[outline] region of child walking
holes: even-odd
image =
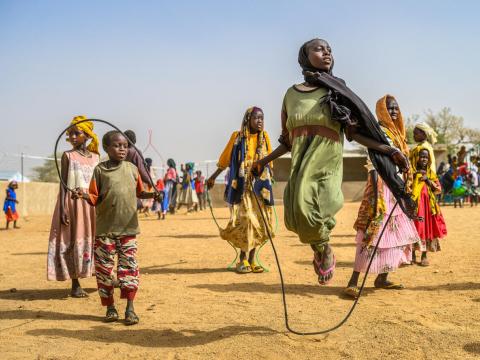
[[[245,112],[240,131],[235,131],[231,136],[229,141],[219,159],[215,173],[211,175],[207,182],[208,189],[213,188],[216,179],[220,173],[228,167],[230,171],[225,192],[225,199],[231,207],[231,214],[229,222],[226,228],[220,230],[220,236],[241,250],[239,262],[236,267],[237,274],[252,273],[260,273],[264,271],[263,267],[255,263],[255,255],[256,249],[268,240],[268,234],[262,216],[262,211],[266,218],[270,234],[274,237],[272,224],[273,216],[273,201],[271,164],[267,164],[259,176],[253,176],[251,171],[253,163],[263,158],[271,152],[270,140],[268,134],[264,129],[264,113],[259,107],[251,107]],[[257,197],[261,207],[258,207],[257,200],[253,197]]]
[[[414,222],[405,215],[399,207],[394,210],[395,200],[389,188],[379,176],[368,158],[367,162],[368,178],[363,198],[354,227],[357,232],[356,237],[356,252],[353,272],[344,293],[353,298],[357,298],[359,293],[358,282],[360,273],[365,272],[372,257],[372,252],[378,241],[379,245],[370,269],[371,273],[378,274],[374,283],[375,288],[390,289],[403,289],[404,285],[388,280],[388,275],[401,265],[411,263],[412,245],[419,241]],[[409,150],[406,140],[406,134],[402,115],[394,96],[387,95],[378,100],[376,107],[377,117],[382,128],[390,142],[390,146],[399,150],[404,156],[408,156]],[[406,179],[407,186],[411,185],[411,173],[407,172],[402,175]],[[393,213],[388,225],[385,224],[392,210]],[[381,239],[379,237],[385,225],[387,225]]]
[[[6,216],[6,230],[10,229],[9,228],[10,222],[13,222],[13,228],[17,229],[21,228],[17,224],[18,218],[19,220],[19,215],[16,209],[16,205],[20,202],[16,198],[16,194],[15,190],[18,189],[18,183],[15,181],[11,181],[8,186],[6,190],[6,197],[5,197],[3,210]]]
[[[415,225],[421,240],[415,246],[413,256],[413,262],[416,262],[415,250],[421,251],[421,260],[419,265],[424,266],[428,266],[427,251],[434,252],[441,250],[440,239],[444,238],[447,234],[447,230],[445,222],[438,203],[436,195],[441,193],[441,186],[436,174],[433,170],[432,163],[431,152],[428,147],[419,144],[411,151],[410,160],[414,174],[413,189],[413,199],[417,202],[418,216],[424,219],[421,221],[415,221]]]
[[[92,206],[78,199],[72,199],[61,184],[52,220],[49,239],[47,263],[47,279],[51,281],[64,281],[71,280],[71,296],[77,298],[87,297],[86,293],[81,287],[79,279],[92,276],[93,270],[93,242],[95,234],[95,211]],[[72,149],[63,153],[61,160],[61,177],[70,189],[79,189],[87,190],[95,167],[99,161],[98,136],[93,132],[94,126],[92,121],[77,123],[87,118],[83,116],[77,116],[72,120],[70,128],[67,132],[68,142],[72,145]]]
[[[75,197],[81,197],[96,208],[96,226],[94,250],[95,254],[95,270],[98,289],[102,305],[107,307],[105,322],[117,321],[119,316],[114,304],[114,287],[112,275],[116,254],[118,254],[117,275],[121,292],[121,298],[127,299],[127,305],[125,313],[125,325],[137,324],[140,320],[134,310],[134,299],[138,288],[139,278],[139,270],[136,257],[137,247],[136,236],[139,232],[137,212],[137,197],[141,199],[148,199],[155,198],[155,193],[145,192],[137,167],[125,160],[128,147],[128,140],[118,131],[110,131],[105,134],[102,140],[103,149],[108,153],[109,160],[102,162],[95,167],[88,194],[81,189],[76,190]]]

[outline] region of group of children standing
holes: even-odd
[[[97,136],[93,131],[93,123],[82,116],[74,117],[67,134],[72,149],[63,154],[62,159],[61,176],[68,188],[73,190],[71,195],[62,185],[52,221],[48,252],[47,275],[48,280],[71,280],[72,284],[71,297],[83,297],[88,296],[80,286],[79,279],[91,276],[94,270],[102,305],[107,307],[105,321],[118,321],[119,316],[114,303],[113,293],[116,284],[120,289],[122,298],[127,299],[127,306],[125,312],[125,324],[130,325],[137,324],[139,320],[133,305],[139,282],[139,270],[136,258],[137,244],[136,237],[139,232],[137,209],[137,199],[159,199],[158,193],[145,191],[140,168],[127,160],[132,147],[127,138],[118,131],[107,132],[102,138],[102,146],[109,159],[105,161],[99,162],[99,142]],[[113,275],[116,254],[118,258],[116,280]],[[134,139],[128,137],[133,144]]]

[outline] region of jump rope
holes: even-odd
[[[344,318],[338,323],[332,327],[323,330],[307,332],[303,332],[295,330],[289,324],[285,285],[278,254],[270,230],[266,217],[255,192],[254,197],[262,218],[274,255],[280,278],[285,324],[288,331],[294,334],[304,336],[320,335],[329,333],[339,328],[345,324],[351,316],[359,301],[365,286],[366,281],[374,258],[386,228],[399,202],[395,203],[381,231],[376,244],[371,254],[371,257],[356,298],[354,302]],[[56,169],[62,186],[67,190],[73,193],[75,189],[70,189],[63,179],[61,175],[60,167],[58,163],[57,152],[58,145],[62,137],[71,127],[81,123],[89,121],[103,123],[111,127],[121,133],[140,156],[143,162],[145,161],[141,153],[135,145],[118,127],[107,121],[99,119],[86,119],[80,121],[75,124],[69,126],[62,131],[55,142],[54,155]],[[207,200],[212,217],[217,227],[221,228],[214,214],[208,187],[206,189]],[[147,172],[154,191],[158,195],[159,193],[155,186],[150,174]],[[248,191],[253,191],[253,183],[251,176],[247,175],[250,188]],[[235,249],[237,256],[233,262],[237,262],[238,252],[234,246],[229,242],[230,245]],[[258,252],[257,259],[258,261]]]

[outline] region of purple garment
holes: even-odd
[[[127,155],[125,160],[137,166],[142,182],[147,184],[151,184],[151,181],[148,175],[147,168],[146,170],[145,165],[142,159],[142,157],[133,147],[129,147],[128,150]]]

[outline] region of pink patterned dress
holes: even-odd
[[[93,243],[95,236],[95,209],[82,199],[72,200],[68,192],[65,202],[65,209],[68,215],[70,223],[67,227],[61,223],[60,202],[60,193],[58,198],[52,220],[49,241],[47,265],[47,279],[61,281],[90,277],[94,269],[93,256]],[[69,164],[67,184],[69,188],[80,188],[88,191],[94,168],[99,163],[99,154],[92,153],[87,157],[74,150],[65,153],[69,160]]]

